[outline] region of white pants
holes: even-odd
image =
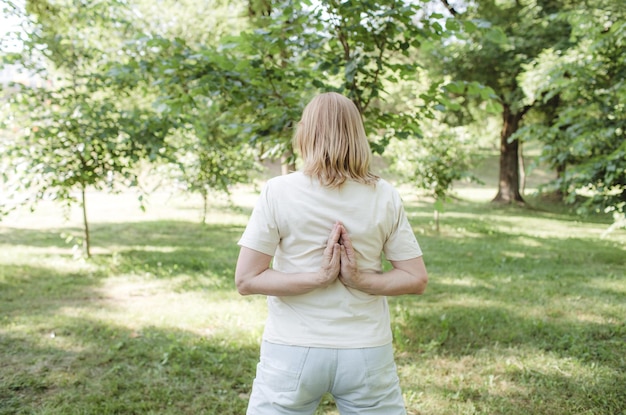
[[[333,395],[339,412],[343,415],[353,414],[406,415],[391,344],[379,347],[348,349],[315,348],[283,345],[263,342],[256,377],[253,384],[247,415],[313,414],[318,406],[323,395],[328,392]]]

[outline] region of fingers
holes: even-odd
[[[352,255],[348,254],[348,249],[345,245],[341,245],[341,259],[339,279],[345,286],[358,289],[361,282],[360,280],[360,276],[356,262]]]
[[[340,255],[341,259],[341,268],[345,270],[355,270],[357,267],[354,253],[351,249],[344,245],[341,245]]]
[[[346,252],[346,247],[343,245],[341,245],[340,248],[341,264],[346,264],[350,262],[350,261]]]
[[[339,242],[339,241],[341,237],[341,230],[343,227],[340,222],[335,222],[331,231],[329,235],[327,245],[331,246]]]
[[[345,257],[344,262],[355,262],[355,253],[351,239],[346,229],[340,221],[336,221],[329,235],[324,253],[326,260],[330,263],[332,259]]]
[[[333,247],[332,258],[331,256],[330,265],[331,265],[333,269],[339,268],[340,267],[341,259],[341,248],[342,248],[340,244],[336,243]]]
[[[339,222],[336,222],[333,227],[330,233],[328,238],[326,247],[324,251],[324,255],[329,258],[335,254],[334,251],[335,247],[339,242],[341,235],[341,231]]]
[[[351,239],[347,231],[343,225],[341,223],[340,228],[340,241],[341,245],[345,247],[345,251],[347,255],[350,259],[354,257],[354,250]]]
[[[355,288],[358,288],[360,277],[357,264],[356,256],[351,239],[346,229],[341,222],[337,221],[333,226],[328,237],[324,252],[324,256],[321,267],[322,283],[326,285],[339,278],[344,285]]]

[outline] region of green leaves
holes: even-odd
[[[514,48],[514,47],[503,29],[497,26],[493,26],[486,30],[483,35],[485,40],[492,43],[496,45],[503,50],[510,50]]]
[[[626,85],[622,80],[626,71],[626,61],[621,50],[626,41],[625,13],[615,0],[602,1],[602,7],[592,13],[574,9],[559,15],[559,19],[572,25],[574,45],[564,53],[548,49],[530,64],[521,80],[528,95],[539,101],[546,115],[545,126],[547,133],[533,137],[544,144],[542,159],[556,168],[559,174],[554,186],[566,196],[566,201],[575,202],[583,201],[580,212],[607,211],[623,212],[626,192],[626,163],[624,103],[626,99]],[[525,139],[530,139],[529,134],[524,134]]]
[[[321,91],[337,91],[350,97],[361,110],[373,151],[383,153],[394,138],[432,140],[427,130],[445,121],[450,127],[493,116],[501,117],[505,106],[520,118],[534,108],[523,121],[524,130],[511,138],[528,140],[539,136],[544,147],[544,159],[556,167],[567,166],[569,172],[558,179],[562,190],[592,189],[602,203],[592,202],[596,208],[619,205],[623,180],[624,100],[624,26],[618,0],[604,0],[592,13],[569,2],[473,2],[453,19],[430,13],[423,3],[386,0],[368,2],[325,0],[317,2],[250,2],[249,7],[208,1],[206,11],[191,1],[81,3],[34,0],[27,2],[27,23],[24,35],[24,53],[4,54],[3,61],[18,63],[51,81],[45,89],[20,88],[12,97],[13,108],[4,120],[21,133],[2,144],[11,156],[9,171],[20,165],[20,188],[36,195],[71,200],[72,189],[88,186],[103,188],[137,184],[136,167],[141,160],[164,166],[177,183],[195,192],[228,191],[233,184],[249,180],[256,159],[283,157],[293,161],[290,145],[294,126],[306,101]],[[454,166],[457,162],[423,143],[436,158],[414,160],[439,170],[437,159]],[[435,173],[442,184],[452,169]]]
[[[170,126],[132,94],[132,88],[138,81],[135,68],[125,67],[112,68],[111,63],[120,59],[118,52],[124,45],[118,31],[127,27],[125,5],[119,2],[78,4],[71,2],[52,4],[44,0],[26,2],[30,25],[25,27],[23,50],[20,60],[13,62],[27,73],[37,73],[47,81],[38,86],[20,86],[10,95],[9,128],[17,132],[4,142],[8,156],[6,162],[15,176],[7,178],[11,184],[10,195],[28,194],[33,204],[42,199],[54,199],[69,205],[79,202],[84,210],[86,251],[89,256],[89,241],[85,194],[86,188],[115,190],[121,185],[132,185],[137,183],[136,163],[158,152]]]

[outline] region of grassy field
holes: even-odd
[[[266,310],[262,296],[240,297],[234,288],[233,271],[238,249],[236,245],[255,198],[254,188],[236,193],[232,205],[216,199],[205,226],[200,225],[200,201],[179,196],[155,195],[142,213],[132,195],[89,194],[94,259],[77,259],[70,236],[80,237],[79,212],[71,211],[66,221],[60,208],[45,203],[36,213],[16,212],[0,223],[0,414],[243,414],[254,374]],[[390,298],[397,361],[409,414],[546,414],[626,414],[626,230],[601,237],[609,222],[599,218],[582,220],[540,203],[532,209],[494,207],[486,203],[494,189],[463,189],[459,199],[447,205],[438,234],[433,229],[431,204],[406,192],[407,211],[424,252],[431,279],[425,296]],[[327,396],[317,414],[337,414],[331,397]]]

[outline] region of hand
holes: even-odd
[[[338,278],[341,267],[341,247],[339,243],[343,226],[338,222],[336,222],[333,227],[329,236],[325,250],[324,250],[322,262],[319,272],[319,280],[320,286],[328,286]]]
[[[349,287],[358,289],[363,282],[362,277],[358,269],[355,252],[350,238],[344,226],[340,223],[340,230],[341,232],[339,241],[341,246],[340,249],[340,271],[339,280],[345,285]]]

